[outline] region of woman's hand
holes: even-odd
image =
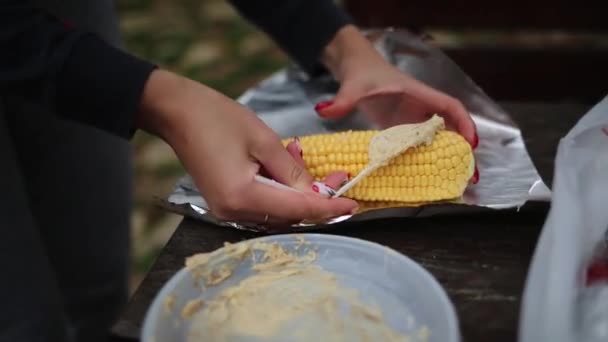
[[[337,96],[331,101],[317,104],[316,109],[321,116],[328,118],[338,118],[346,115],[358,106],[373,122],[384,128],[398,124],[424,121],[436,113],[444,117],[448,128],[459,132],[475,148],[478,143],[475,126],[469,114],[458,100],[434,89],[405,74],[389,63],[376,51],[371,43],[353,26],[347,26],[339,31],[325,49],[323,59],[325,64],[341,85]]]
[[[328,199],[313,191],[313,178],[290,153],[297,153],[298,144],[290,144],[289,149],[284,148],[278,136],[247,108],[203,85],[159,69],[153,73],[144,90],[142,106],[137,122],[140,128],[161,136],[174,150],[210,207],[212,214],[220,219],[261,223],[280,224],[299,222],[303,220],[321,220],[350,213],[356,208],[356,202],[344,198]],[[277,189],[254,180],[254,176],[262,172],[281,183],[302,191],[298,192]],[[342,181],[334,175],[329,181],[334,187]]]

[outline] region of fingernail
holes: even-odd
[[[473,143],[473,149],[476,149],[477,148],[479,143],[479,139],[477,133],[474,134]]]
[[[315,106],[315,110],[318,111],[319,111],[332,105],[333,103],[333,101],[324,101],[319,103]]]
[[[354,208],[350,211],[350,215],[352,215],[356,214],[359,208],[358,207],[358,206]]]
[[[473,184],[477,184],[479,180],[479,172],[477,166],[475,166],[474,174],[471,179]]]
[[[608,264],[601,260],[594,260],[588,268],[586,273],[586,285],[591,285],[597,281],[601,281],[605,282],[608,278]]]
[[[297,149],[300,155],[300,157],[303,157],[303,150],[301,146],[299,138],[297,136],[293,138]]]
[[[347,174],[347,178],[350,179],[352,176],[350,172]]]
[[[336,193],[334,189],[333,189],[328,185],[321,182],[314,181],[312,186],[312,190],[324,196],[328,197],[332,197]]]

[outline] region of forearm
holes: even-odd
[[[185,117],[194,109],[189,107],[188,102],[193,98],[200,99],[208,94],[193,91],[193,89],[210,89],[205,86],[187,78],[162,69],[156,69],[150,76],[148,81],[145,85],[142,95],[140,109],[136,114],[135,123],[140,129],[155,135],[159,137],[168,143],[171,144],[176,132],[180,131],[182,126],[187,125]]]
[[[57,19],[34,7],[33,2],[26,0],[0,0],[0,52],[0,89],[2,93],[25,98],[29,101],[42,105],[63,118],[90,125],[125,138],[129,137],[134,128],[133,119],[138,107],[142,89],[152,69],[153,65],[117,50],[94,35],[69,28]]]
[[[188,136],[187,131],[191,131],[193,123],[204,121],[214,113],[219,112],[242,112],[243,107],[225,95],[214,89],[199,82],[169,71],[160,68],[153,71],[144,87],[138,112],[135,117],[135,123],[137,127],[159,137],[173,147],[193,138]],[[207,129],[205,125],[200,125],[194,132]]]

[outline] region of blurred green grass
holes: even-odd
[[[287,57],[266,35],[238,15],[226,1],[214,0],[117,0],[122,36],[128,51],[140,57],[156,63],[162,67],[193,79],[211,87],[234,99],[270,74],[289,63]],[[180,221],[181,217],[161,210],[154,204],[155,198],[165,198],[171,191],[175,183],[185,172],[169,146],[155,137],[139,131],[134,138],[135,177],[135,206],[132,218],[132,273],[131,290],[135,289]]]

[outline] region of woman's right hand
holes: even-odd
[[[163,70],[157,70],[152,73],[144,89],[141,108],[137,118],[137,126],[159,136],[171,146],[207,202],[213,215],[218,218],[225,220],[275,224],[284,224],[300,222],[304,220],[322,220],[350,213],[357,208],[356,202],[344,198],[328,199],[313,191],[313,178],[305,169],[283,146],[278,136],[250,110],[227,97],[199,83]],[[255,181],[254,176],[263,172],[276,181],[302,191],[298,192],[282,190]],[[329,180],[336,186],[336,174]]]

